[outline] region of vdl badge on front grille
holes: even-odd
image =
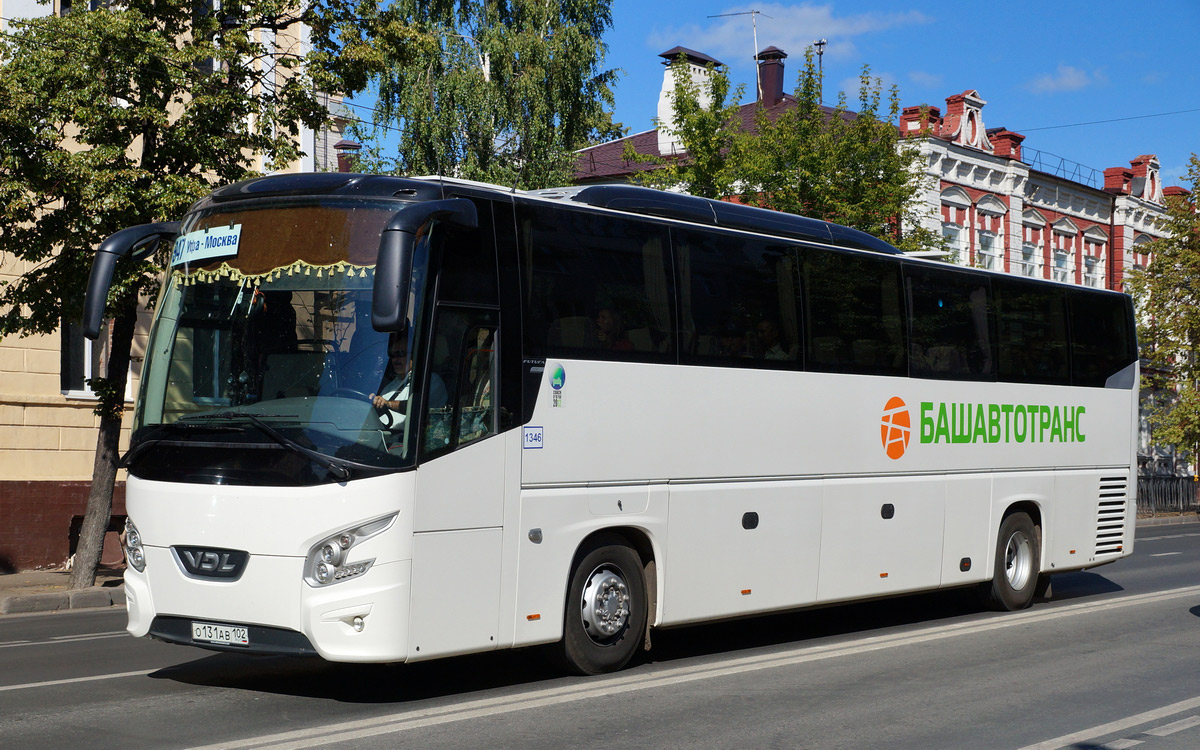
[[[247,565],[249,554],[244,551],[204,547],[174,546],[171,551],[185,574],[190,577],[234,581],[241,577]]]

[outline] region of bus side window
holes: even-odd
[[[603,360],[666,362],[674,360],[673,320],[674,298],[670,275],[669,238],[666,228],[653,222],[540,206],[517,206],[522,261],[525,347],[528,355]]]
[[[1068,293],[1068,310],[1070,327],[1072,384],[1078,386],[1105,387],[1108,378],[1134,362],[1137,357],[1132,321],[1127,299],[1122,296],[1081,293],[1073,290]]]
[[[905,340],[903,298],[900,280],[900,262],[892,257],[807,248],[804,252],[803,297],[805,304],[805,368],[813,371],[903,376],[908,374]]]
[[[425,411],[423,448],[427,456],[457,448],[495,433],[497,429],[497,344],[496,311],[439,307],[432,339],[435,343],[434,366],[429,376]],[[445,392],[445,401],[441,403],[433,396]]]
[[[995,302],[998,346],[998,376],[1001,381],[1063,385],[1070,383],[1070,367],[1065,302],[1065,295],[1061,288],[1025,283],[1014,279],[998,278],[993,280],[993,291]]]
[[[692,364],[775,369],[796,369],[801,361],[798,251],[796,247],[741,235],[681,230],[673,233],[681,313],[682,342],[681,363]]]
[[[910,331],[910,374],[914,377],[960,380],[994,380],[995,373],[990,314],[990,285],[988,277],[978,274],[950,271],[913,264],[905,267]]]

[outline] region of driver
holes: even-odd
[[[406,332],[398,332],[391,335],[388,346],[389,365],[392,376],[379,390],[378,394],[370,394],[371,403],[378,409],[390,429],[397,429],[403,427],[405,421],[410,391],[413,363],[408,354],[408,337]],[[444,380],[434,371],[430,376],[430,386],[426,408],[430,409],[443,408],[448,402],[448,395]]]

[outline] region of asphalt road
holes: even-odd
[[[654,650],[619,674],[590,679],[561,677],[530,652],[508,652],[414,665],[335,665],[316,660],[218,654],[124,635],[124,611],[82,611],[0,618],[0,747],[219,747],[244,748],[355,747],[483,748],[636,747],[689,748],[1123,748],[1189,750],[1200,747],[1200,524],[1139,529],[1134,557],[1091,571],[1056,577],[1052,597],[1021,613],[985,613],[963,592],[948,592],[654,633]]]

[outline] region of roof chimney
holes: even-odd
[[[699,103],[703,108],[708,109],[711,105],[709,92],[705,84],[708,77],[708,66],[719,67],[724,64],[707,55],[685,48],[677,46],[659,55],[665,59],[665,71],[657,109],[659,155],[666,156],[682,153],[683,149],[679,142],[678,138],[668,132],[674,128],[674,110],[673,99],[675,87],[675,65],[684,64],[693,84],[697,86]],[[685,60],[680,62],[681,55]]]
[[[900,137],[935,135],[940,135],[942,124],[941,109],[935,106],[920,105],[903,108],[900,120]]]
[[[787,57],[786,53],[774,46],[769,46],[757,55],[759,84],[761,89],[761,96],[760,103],[767,107],[773,106],[783,100],[784,69],[783,60]]]

